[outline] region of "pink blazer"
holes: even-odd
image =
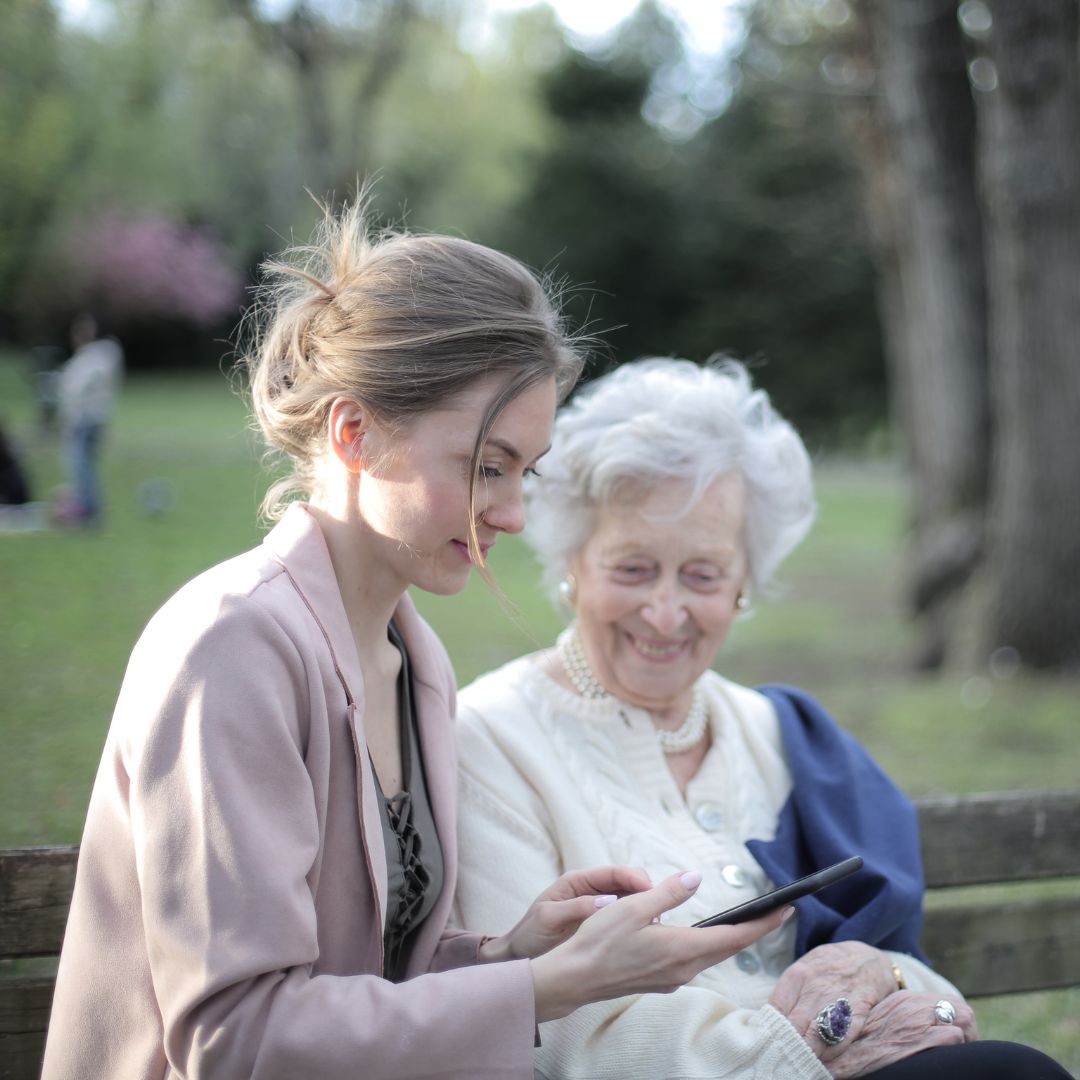
[[[366,1078],[531,1078],[535,1026],[532,983],[527,961],[475,967],[478,936],[446,928],[456,877],[454,683],[450,664],[438,639],[405,597],[395,616],[412,661],[426,777],[446,865],[445,884],[411,957],[408,981],[395,985],[381,978],[386,876],[377,787],[365,748],[363,680],[324,538],[312,516],[300,505],[292,507],[259,547],[206,572],[180,590],[151,620],[131,655],[91,798],[53,1007],[43,1073],[44,1078]]]

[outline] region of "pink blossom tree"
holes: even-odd
[[[111,211],[97,219],[73,239],[68,253],[82,293],[88,301],[104,310],[118,323],[156,318],[185,322],[201,328],[212,327],[238,308],[243,286],[242,276],[228,261],[226,253],[208,229],[183,225],[162,215],[149,214],[127,217]]]

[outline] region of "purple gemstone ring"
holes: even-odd
[[[839,1045],[847,1036],[850,1029],[852,1014],[850,1003],[846,998],[840,998],[828,1004],[818,1013],[815,1019],[815,1028],[816,1032],[823,1042],[830,1046]]]

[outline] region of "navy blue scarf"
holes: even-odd
[[[799,689],[771,684],[757,689],[775,705],[794,788],[781,812],[774,840],[749,840],[746,846],[774,883],[782,884],[853,855],[863,856],[864,868],[819,894],[798,900],[796,957],[823,943],[855,939],[882,948],[904,952],[926,960],[917,943],[921,929],[924,884],[916,810],[853,737],[842,731],[814,699]]]

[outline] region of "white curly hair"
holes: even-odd
[[[754,388],[744,364],[720,356],[702,366],[683,359],[649,358],[627,363],[584,387],[560,412],[555,423],[551,451],[540,461],[541,476],[532,479],[526,493],[528,526],[524,535],[543,567],[543,582],[553,599],[571,560],[594,531],[596,510],[617,500],[636,502],[652,487],[674,481],[691,482],[687,509],[717,477],[737,469],[744,479],[746,496],[744,536],[749,565],[749,588],[757,595],[767,588],[781,562],[807,536],[816,512],[809,455],[795,429],[774,410],[765,391]]]

